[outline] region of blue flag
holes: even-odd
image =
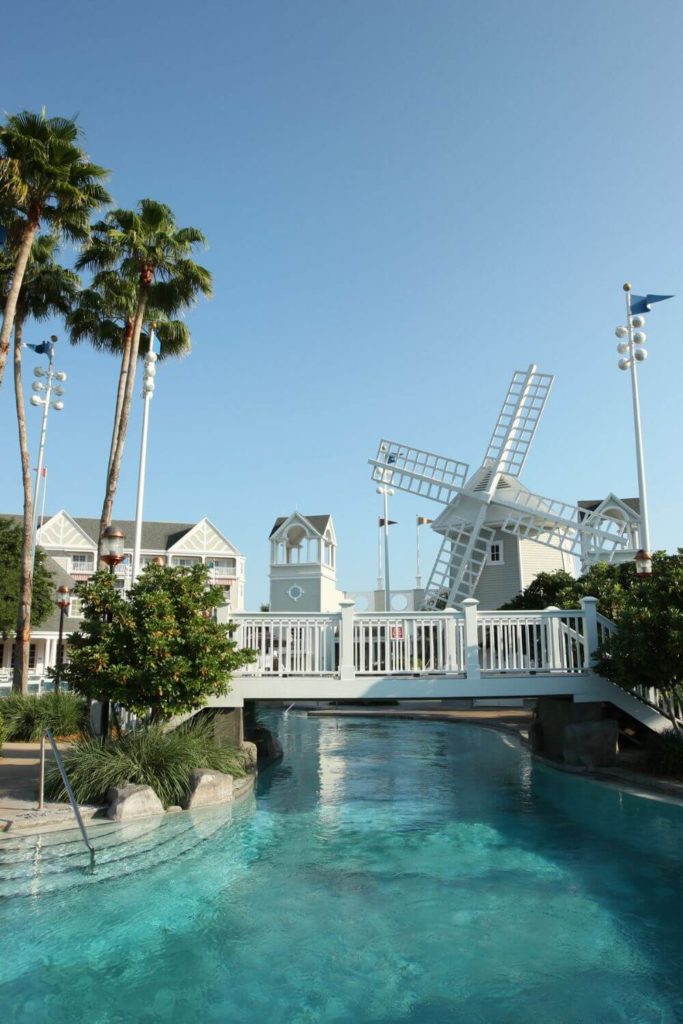
[[[675,296],[671,295],[658,295],[648,294],[645,296],[631,295],[631,314],[644,314],[651,312],[651,304],[669,299]]]
[[[45,341],[37,345],[27,344],[26,348],[27,347],[33,350],[38,354],[44,354],[51,358],[52,352],[52,342]]]

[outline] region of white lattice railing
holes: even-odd
[[[477,619],[481,671],[488,672],[551,672],[574,673],[583,671],[588,665],[583,611],[564,611],[479,613]]]
[[[338,665],[338,649],[339,615],[314,614],[299,616],[263,613],[256,615],[235,614],[231,620],[237,623],[235,638],[239,648],[251,648],[257,652],[256,661],[240,670],[240,675],[315,675],[334,674]]]
[[[353,635],[355,671],[358,675],[444,673],[462,673],[465,669],[463,616],[444,613],[414,613],[409,615],[361,613],[354,617]]]

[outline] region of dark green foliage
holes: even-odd
[[[598,672],[628,690],[655,688],[663,701],[663,711],[670,719],[675,730],[681,729],[675,710],[683,705],[683,549],[675,555],[655,554],[652,575],[638,579],[626,595],[617,618],[619,629],[603,646],[595,663]]]
[[[4,721],[0,716],[0,756],[2,756],[2,747],[4,742],[7,738],[7,734],[5,726]]]
[[[22,534],[21,526],[13,520],[0,518],[0,634],[4,637],[12,636],[16,628],[20,589]],[[42,549],[38,547],[36,553],[31,610],[33,626],[40,625],[49,615],[53,609],[53,577],[46,567],[46,558]]]
[[[131,783],[151,786],[165,807],[181,803],[188,792],[190,771],[197,768],[213,769],[239,777],[246,775],[245,756],[241,750],[219,746],[213,738],[210,724],[199,724],[168,732],[159,725],[138,728],[120,739],[108,742],[103,746],[98,739],[84,738],[63,754],[64,763],[78,803],[105,803],[109,787]],[[54,768],[46,776],[46,791],[50,799],[66,800],[66,795],[58,770]]]
[[[81,600],[84,617],[81,627],[69,640],[69,661],[63,668],[62,676],[73,689],[89,698],[117,702],[142,717],[150,711],[153,720],[166,719],[204,706],[210,696],[226,693],[231,672],[254,659],[254,652],[237,649],[231,635],[233,628],[213,621],[213,611],[223,600],[221,588],[208,586],[208,570],[202,564],[186,569],[150,565],[143,571],[125,600],[116,590],[112,576],[105,572],[96,573],[87,583],[79,584],[75,591]]]
[[[18,742],[34,742],[38,740],[45,729],[50,728],[55,736],[72,736],[82,732],[87,725],[88,711],[85,701],[76,694],[62,692],[39,695],[27,695],[12,693],[0,699],[0,716],[7,740]]]
[[[649,769],[658,774],[667,775],[683,779],[683,736],[672,729],[666,733],[654,734],[648,739],[647,750],[647,764]]]
[[[502,610],[536,610],[554,606],[565,609],[578,608],[583,597],[590,596],[598,598],[598,612],[613,620],[617,619],[632,589],[638,581],[633,563],[614,564],[599,563],[578,579],[561,570],[550,573],[539,573],[527,588],[504,606]]]

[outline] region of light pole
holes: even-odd
[[[141,537],[145,479],[149,412],[149,408],[155,385],[156,364],[157,356],[153,349],[155,324],[151,324],[149,331],[149,348],[144,360],[144,370],[142,390],[143,404],[143,414],[136,508],[135,532],[134,539],[132,574],[132,582],[135,583],[140,570]]]
[[[70,593],[69,588],[65,585],[61,585],[57,588],[56,597],[56,603],[60,610],[59,630],[56,663],[55,686],[55,693],[59,693],[60,688],[63,659],[62,648],[63,650],[63,633],[64,619],[70,604]]]
[[[31,396],[31,404],[35,407],[43,406],[43,411],[36,474],[36,481],[34,493],[34,502],[32,532],[32,564],[34,560],[38,525],[39,492],[42,476],[49,408],[61,412],[65,404],[60,400],[63,393],[62,383],[66,381],[66,374],[62,371],[54,371],[54,346],[57,341],[57,336],[53,335],[50,339],[50,343],[45,342],[38,346],[30,346],[36,351],[49,355],[49,361],[47,371],[41,367],[35,367],[33,373],[37,379],[31,387],[35,394]],[[53,392],[57,396],[57,400],[52,400]]]
[[[101,558],[109,567],[110,575],[114,575],[116,566],[122,562],[124,558],[125,535],[120,531],[110,526],[103,532],[101,540]],[[102,721],[101,728],[103,745],[105,743],[109,732],[109,701],[102,701]],[[106,622],[112,622],[111,610],[105,617]]]
[[[648,352],[644,347],[648,336],[641,330],[645,325],[645,319],[640,310],[649,312],[651,302],[661,301],[672,296],[632,296],[632,289],[630,283],[625,283],[623,287],[626,305],[626,326],[621,325],[616,328],[615,333],[619,341],[617,349],[621,357],[618,362],[619,368],[624,371],[630,370],[638,481],[640,514],[639,539],[639,549],[635,557],[637,575],[649,575],[652,571],[652,558],[649,525],[649,514],[645,470],[637,368],[637,364],[646,360]]]

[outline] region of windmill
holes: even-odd
[[[554,380],[552,375],[539,373],[533,364],[527,370],[514,373],[484,457],[482,465],[470,476],[468,464],[386,439],[380,441],[376,458],[370,461],[373,480],[446,506],[432,524],[432,529],[444,538],[424,591],[423,607],[429,609],[453,606],[472,596],[486,561],[490,544],[497,528],[522,540],[527,539],[576,556],[589,547],[601,560],[610,560],[616,552],[631,547],[631,538],[624,524],[597,512],[580,516],[578,507],[530,492],[519,480]]]

